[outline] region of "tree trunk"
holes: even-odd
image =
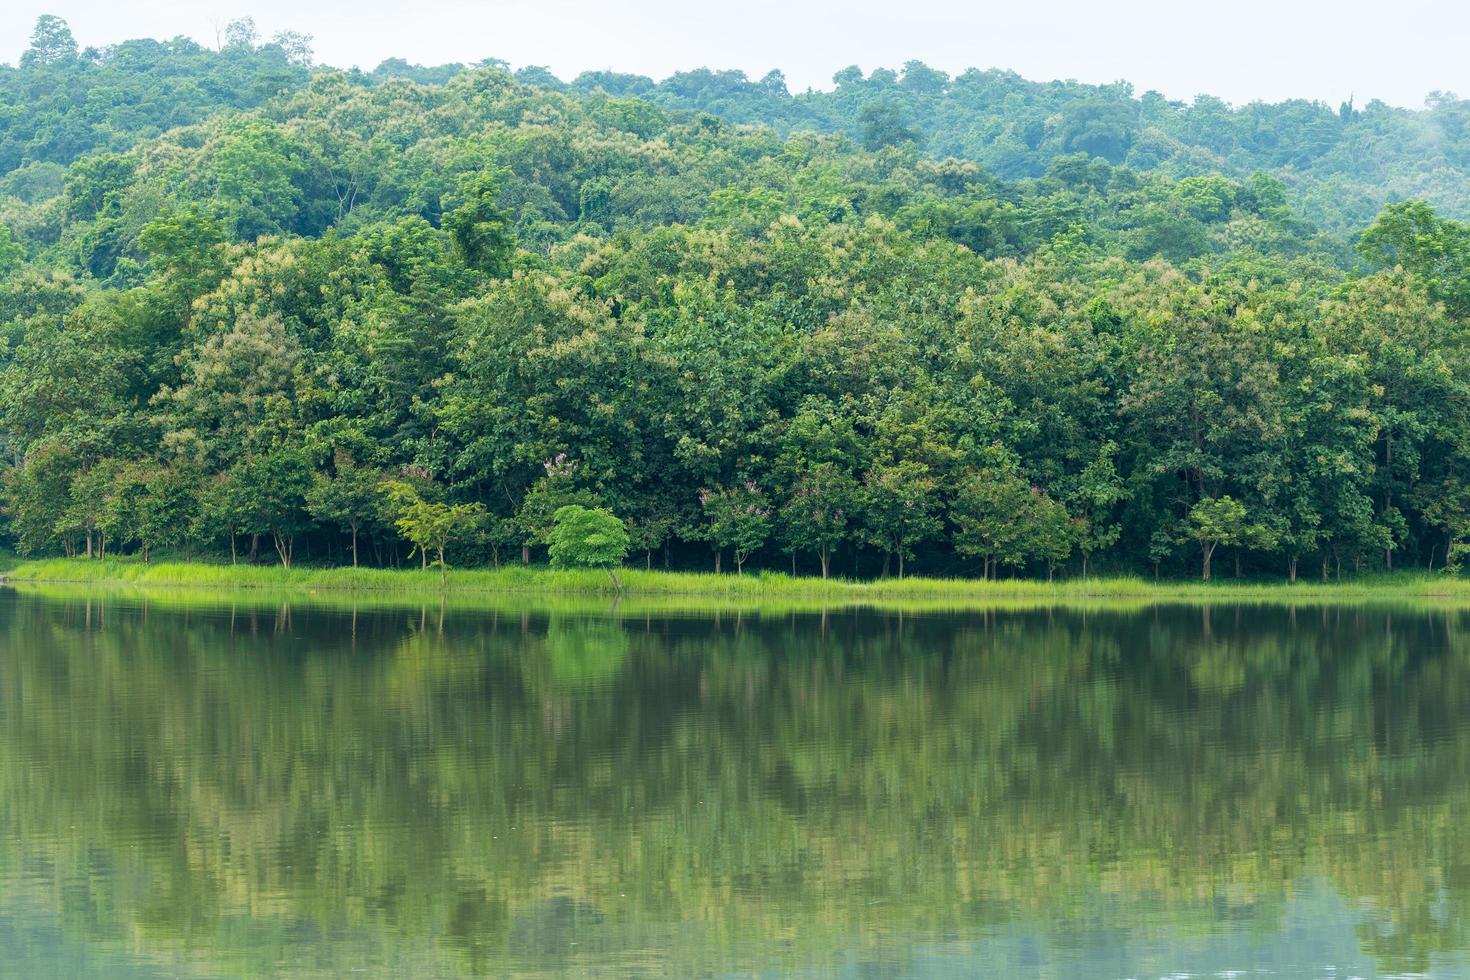
[[[1321,564],[1321,580],[1325,583],[1329,581],[1330,577],[1330,568],[1328,556],[1324,555]]]
[[[1202,581],[1211,581],[1211,568],[1213,552],[1216,549],[1214,543],[1207,546],[1202,546]]]
[[[614,566],[609,566],[607,570],[613,584],[617,591],[622,591],[622,586]]]
[[[716,550],[714,558],[714,572],[717,576],[722,573],[722,550]]]
[[[351,526],[352,563],[354,568],[358,567],[359,558],[358,553],[358,530],[357,526],[354,522]]]
[[[233,530],[230,534],[231,564],[234,565],[237,563],[237,557],[236,536]]]
[[[284,537],[279,532],[272,532],[273,540],[280,559],[284,568],[290,569],[291,563],[291,554],[295,539]]]
[[[1386,513],[1392,506],[1392,476],[1393,454],[1393,441],[1391,434],[1385,436],[1385,464],[1386,476],[1389,482],[1388,488],[1385,492],[1384,512]],[[1392,544],[1385,548],[1385,564],[1387,572],[1392,572]],[[1385,396],[1388,396],[1387,388],[1385,388]]]
[[[821,575],[824,580],[829,577],[830,551],[829,547],[825,545],[819,549],[819,554],[821,569]]]
[[[421,555],[421,571],[427,571],[427,551],[425,547],[420,546],[419,550]]]
[[[445,548],[441,547],[436,549],[441,576],[441,589],[447,587],[447,568],[444,557]]]
[[[743,576],[743,565],[746,559],[741,557],[740,551],[736,551],[734,556],[737,566],[737,576]]]
[[[885,579],[889,576],[891,553],[885,551],[883,559],[883,564],[881,573],[881,577]]]
[[[259,533],[252,533],[251,538],[251,544],[248,559],[252,565],[257,561]]]
[[[523,544],[521,551],[521,558],[523,565],[529,564],[530,550],[529,544]]]
[[[1088,567],[1089,557],[1087,552],[1082,552],[1082,577],[1084,581],[1088,578]]]
[[[1289,583],[1295,584],[1297,580],[1298,564],[1298,557],[1294,556],[1289,558],[1288,567],[1288,573]]]
[[[86,558],[90,561],[93,557],[93,540],[92,533],[89,529],[86,533]]]
[[[1240,560],[1240,553],[1238,547],[1234,552],[1234,576],[1237,580],[1241,577]]]
[[[905,576],[905,556],[901,550],[898,554],[898,577],[901,581]]]

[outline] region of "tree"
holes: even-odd
[[[654,497],[644,494],[633,504],[640,509],[627,520],[631,548],[645,552],[645,567],[652,569],[652,551],[661,547],[665,548],[665,556],[667,560],[667,544],[675,534],[680,521],[681,509],[676,503],[665,496]]]
[[[446,550],[452,541],[473,535],[485,509],[479,504],[450,504],[426,500],[412,484],[402,480],[389,480],[381,486],[392,504],[396,515],[394,524],[401,534],[415,546],[426,564],[428,552],[434,551],[441,574],[441,585],[447,584]]]
[[[1074,547],[1078,528],[1069,515],[1065,506],[1034,486],[1031,490],[1032,500],[1028,509],[1022,546],[1026,554],[1046,562],[1048,581],[1052,580],[1056,567],[1069,557]]]
[[[138,490],[132,505],[132,531],[146,564],[157,549],[182,545],[187,541],[199,504],[199,489],[193,474],[176,467],[165,467],[151,461],[132,465]]]
[[[850,475],[831,463],[822,463],[810,467],[798,477],[780,511],[784,534],[793,547],[815,551],[819,560],[822,578],[829,578],[832,551],[846,539],[850,520],[857,501],[857,485]]]
[[[444,214],[443,225],[450,233],[461,256],[468,266],[495,277],[505,275],[509,270],[515,244],[505,217],[498,205],[499,185],[493,174],[486,170],[462,179],[459,191],[461,202]]]
[[[1398,266],[1418,276],[1431,296],[1446,305],[1451,312],[1459,316],[1470,314],[1470,226],[1439,217],[1431,206],[1422,200],[1387,204],[1375,223],[1362,234],[1357,247],[1362,258],[1379,267],[1391,269]]]
[[[137,247],[147,255],[156,275],[151,285],[161,296],[184,329],[191,323],[193,301],[218,284],[227,272],[224,245],[229,237],[224,225],[199,203],[190,203],[150,220],[137,234]]]
[[[1127,496],[1114,462],[1118,446],[1109,440],[1101,447],[1097,457],[1090,461],[1079,476],[1068,497],[1069,510],[1073,515],[1075,543],[1082,556],[1082,578],[1087,579],[1089,562],[1092,555],[1115,544],[1120,536],[1122,527],[1113,517],[1113,509]]]
[[[66,21],[54,15],[42,15],[37,19],[31,38],[31,44],[28,50],[22,54],[20,63],[23,68],[33,68],[43,65],[53,65],[75,58],[77,54],[77,43]]]
[[[308,527],[305,498],[312,485],[312,469],[305,450],[300,446],[284,444],[245,457],[231,469],[227,512],[240,516],[242,530],[252,534],[269,534],[283,568],[291,567],[296,536]]]
[[[823,579],[829,577],[832,551],[846,541],[859,503],[858,483],[854,475],[860,443],[851,418],[827,397],[813,397],[806,400],[783,431],[775,469],[786,486],[785,499],[779,510],[781,533],[792,550],[816,551]]]
[[[225,46],[246,49],[254,49],[259,39],[259,35],[254,19],[248,16],[232,20],[225,25],[223,33]]]
[[[548,545],[555,514],[561,507],[574,504],[586,507],[597,507],[601,503],[596,492],[579,488],[576,481],[577,465],[562,453],[544,462],[544,474],[526,493],[516,517],[516,522],[523,536],[523,562],[530,560],[528,554],[530,545]]]
[[[182,381],[176,388],[163,388],[154,400],[170,408],[171,431],[166,437],[174,451],[202,463],[208,459],[231,461],[243,454],[263,452],[299,430],[298,402],[303,354],[299,342],[287,332],[283,319],[277,313],[263,316],[247,313],[236,319],[227,329],[213,335],[187,356],[181,356]]]
[[[103,459],[75,475],[71,482],[68,493],[68,505],[54,523],[53,530],[61,537],[64,549],[69,556],[76,553],[75,537],[80,534],[85,542],[85,556],[90,559],[94,556],[105,559],[108,539],[118,532],[117,511],[113,502],[120,465],[113,459]]]
[[[615,569],[626,557],[629,547],[629,538],[623,522],[605,509],[569,505],[559,508],[555,513],[549,539],[550,561],[554,568],[585,567],[606,569],[616,589],[621,590],[622,586]]]
[[[1271,547],[1275,542],[1270,530],[1261,524],[1248,522],[1246,506],[1227,495],[1203,499],[1193,506],[1188,515],[1189,533],[1201,548],[1202,562],[1202,580],[1211,580],[1211,562],[1216,548],[1221,545],[1232,546]]]
[[[962,554],[983,557],[982,578],[996,578],[1000,562],[1017,566],[1024,561],[1023,543],[1028,513],[1032,505],[1031,487],[1014,470],[1006,466],[969,470],[962,476],[951,501],[950,518],[955,527],[954,542],[956,550]]]
[[[876,150],[889,145],[895,145],[918,140],[918,133],[906,126],[901,108],[891,101],[885,100],[866,104],[860,112],[857,120],[864,149]]]
[[[702,510],[708,523],[707,534],[718,550],[731,548],[737,565],[737,574],[743,574],[743,566],[750,555],[764,545],[770,533],[772,510],[768,498],[753,481],[747,481],[734,487],[701,491],[699,497]]]
[[[869,543],[884,550],[886,576],[888,556],[897,557],[898,577],[904,578],[906,560],[914,558],[917,545],[937,534],[942,527],[938,514],[937,485],[927,466],[915,460],[876,465],[865,474],[859,493],[864,534]]]
[[[16,543],[16,550],[24,556],[54,547],[60,533],[57,528],[67,528],[75,523],[67,514],[73,501],[71,490],[79,462],[73,451],[61,441],[49,439],[32,446],[20,463],[10,468],[6,475],[6,511]]]
[[[196,540],[214,541],[222,534],[228,538],[232,565],[238,562],[237,537],[245,531],[250,518],[237,470],[229,470],[215,475],[206,483],[200,495],[191,534]]]
[[[380,509],[384,476],[382,470],[357,464],[350,452],[340,451],[336,454],[332,473],[317,473],[306,496],[307,507],[313,518],[346,529],[350,535],[353,567],[359,564],[358,546],[359,534],[363,527],[373,522]]]

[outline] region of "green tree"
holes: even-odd
[[[157,549],[182,546],[187,542],[199,505],[199,487],[193,474],[177,467],[169,467],[149,462],[135,465],[138,490],[132,509],[132,530],[145,563],[151,560],[152,555]]]
[[[857,121],[861,134],[862,143],[865,149],[876,150],[886,146],[897,145],[918,140],[918,133],[907,126],[901,108],[893,101],[883,100],[865,105],[859,113]]]
[[[1227,495],[1216,498],[1206,498],[1195,504],[1188,514],[1189,535],[1200,545],[1202,561],[1201,580],[1210,581],[1212,559],[1218,545],[1268,548],[1274,545],[1274,539],[1270,530],[1262,524],[1249,522],[1245,506]]]
[[[1023,478],[1010,467],[1002,466],[968,471],[963,474],[951,500],[950,519],[955,528],[954,546],[961,554],[981,557],[984,562],[982,577],[988,579],[997,577],[999,564],[1021,565],[1025,559],[1024,539],[1032,501],[1031,488]]]
[[[459,190],[460,202],[445,213],[443,221],[466,265],[497,278],[508,273],[514,250],[514,240],[505,217],[499,208],[500,186],[493,174],[486,170],[463,178]]]
[[[345,529],[350,536],[353,567],[359,564],[358,544],[360,532],[374,521],[381,509],[383,472],[376,468],[359,465],[349,451],[340,451],[334,456],[332,473],[316,473],[306,496],[306,506],[312,518]]]
[[[598,494],[577,485],[578,466],[563,454],[559,454],[543,463],[544,474],[528,490],[516,515],[516,522],[523,537],[523,562],[529,560],[530,545],[548,545],[555,514],[562,506],[575,505],[594,508],[600,505]]]
[[[1122,529],[1114,514],[1116,507],[1127,495],[1114,461],[1117,451],[1116,444],[1108,440],[1100,449],[1099,453],[1081,472],[1067,497],[1069,512],[1073,514],[1074,540],[1082,558],[1082,578],[1087,578],[1090,559],[1095,553],[1113,546],[1119,539]]]
[[[790,489],[787,500],[780,509],[781,524],[786,538],[793,547],[814,551],[818,555],[822,578],[829,578],[832,552],[847,539],[850,522],[857,503],[858,485],[851,475],[832,463],[820,463],[804,468]]]
[[[383,491],[392,502],[396,516],[394,523],[399,532],[415,546],[426,564],[428,552],[433,551],[441,573],[441,585],[447,584],[447,566],[444,555],[451,542],[472,537],[484,513],[484,507],[478,503],[452,504],[426,500],[412,484],[402,480],[391,480],[383,484]]]
[[[701,507],[708,525],[706,532],[718,551],[730,548],[737,566],[737,574],[743,574],[743,567],[750,555],[764,545],[771,531],[772,508],[766,494],[752,481],[746,481],[734,487],[701,491],[699,496]]]
[[[622,586],[616,570],[626,557],[629,547],[629,539],[624,523],[606,509],[570,505],[559,508],[555,513],[549,539],[551,565],[556,568],[585,567],[606,569],[616,589],[621,590]]]
[[[289,568],[292,564],[296,536],[309,527],[305,497],[311,488],[313,472],[306,451],[301,446],[285,444],[246,457],[235,464],[231,475],[229,511],[242,516],[242,529],[249,534],[269,534],[283,568]]]
[[[33,68],[44,65],[53,65],[76,58],[78,51],[77,44],[67,22],[59,17],[50,14],[38,17],[33,30],[29,49],[22,54],[20,62],[23,68]]]
[[[859,493],[864,534],[869,543],[884,550],[886,575],[889,556],[896,557],[898,577],[904,578],[906,561],[914,558],[918,545],[938,534],[942,526],[938,514],[937,484],[926,465],[915,460],[876,465],[865,474]]]
[[[1387,204],[1375,223],[1362,234],[1356,247],[1363,258],[1377,266],[1390,269],[1398,266],[1418,276],[1431,296],[1445,304],[1457,316],[1470,315],[1470,226],[1438,216],[1432,206],[1422,200]]]

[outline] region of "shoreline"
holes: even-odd
[[[623,589],[619,593],[603,570],[557,570],[539,566],[449,569],[447,585],[441,586],[439,570],[241,565],[183,562],[100,561],[80,559],[16,560],[0,573],[0,584],[26,591],[38,586],[227,594],[232,592],[269,593],[274,597],[316,600],[330,595],[335,601],[357,596],[374,601],[453,599],[456,606],[481,601],[534,600],[685,604],[735,605],[758,608],[900,606],[956,609],[1019,605],[1268,603],[1320,605],[1394,602],[1445,606],[1470,605],[1470,580],[1435,574],[1403,572],[1333,583],[1217,580],[1209,583],[1116,577],[1046,581],[909,578],[855,582],[842,579],[794,578],[781,572],[742,575],[622,568]]]

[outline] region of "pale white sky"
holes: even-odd
[[[831,74],[847,65],[896,68],[913,57],[955,74],[969,66],[1010,68],[1031,79],[1074,78],[1092,83],[1128,78],[1140,93],[1151,88],[1184,100],[1204,91],[1239,104],[1253,99],[1318,98],[1334,105],[1355,93],[1359,106],[1373,98],[1416,108],[1433,89],[1470,94],[1470,4],[1453,0],[1401,0],[1392,4],[1359,0],[1008,0],[736,0],[724,3],[682,3],[672,0],[153,0],[0,0],[0,61],[16,63],[39,13],[64,16],[83,48],[141,36],[165,38],[185,34],[212,45],[217,27],[242,14],[253,16],[263,36],[289,29],[313,35],[319,63],[370,68],[391,55],[426,64],[500,57],[517,66],[542,63],[567,80],[583,69],[609,68],[660,77],[691,67],[740,68],[756,79],[774,66],[783,69],[792,89],[830,87]]]

